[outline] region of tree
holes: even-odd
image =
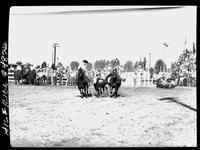
[[[138,66],[142,66],[143,64],[141,60],[141,56],[140,59],[138,63]]]
[[[54,62],[51,66],[51,69],[56,70],[56,67]]]
[[[97,70],[102,70],[110,63],[104,59],[102,60],[103,59],[99,60],[96,60],[94,64],[94,68]]]
[[[70,64],[71,70],[77,69],[79,67],[79,63],[76,61],[72,61]]]
[[[132,72],[133,70],[133,62],[130,60],[128,60],[124,65],[124,70],[128,72]]]
[[[40,65],[38,65],[37,64],[36,69],[39,69],[40,67]]]
[[[192,46],[193,52],[194,55],[196,52],[195,43],[193,41],[193,48]]]
[[[16,64],[21,66],[22,64],[22,62],[21,61],[17,61]]]
[[[143,65],[143,69],[146,70],[146,57],[144,57]]]
[[[137,62],[139,61],[136,61],[134,66],[135,70],[137,68],[139,63]]]
[[[120,64],[120,62],[118,58],[114,59],[113,58],[110,62],[112,67],[119,66]]]
[[[171,69],[170,67],[171,71],[172,73],[174,69],[175,71],[175,62],[172,62],[171,65]]]
[[[47,66],[47,64],[45,60],[41,65],[41,68],[46,68]]]
[[[63,67],[63,65],[60,61],[58,64],[59,67]]]
[[[166,69],[166,65],[162,59],[158,59],[160,60],[157,60],[155,65],[154,68],[155,72],[158,74],[160,72],[165,70]]]
[[[29,62],[25,64],[24,67],[25,68],[30,68],[30,66],[32,66]]]
[[[188,86],[190,81],[189,80],[191,73],[191,72],[195,72],[196,68],[196,57],[193,56],[195,55],[192,50],[186,50],[188,49],[184,50],[182,54],[179,57],[178,61],[177,61],[179,65],[180,63],[180,69],[183,75],[183,76],[187,77],[187,84]]]
[[[93,66],[92,67],[92,63],[88,63],[86,67],[87,70],[90,71],[91,71]]]
[[[120,64],[120,62],[118,58],[115,59],[115,64],[114,62],[115,66],[119,66]]]

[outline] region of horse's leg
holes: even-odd
[[[42,83],[44,86],[45,84],[45,76],[43,74]]]
[[[84,88],[85,97],[87,97],[87,84]]]
[[[83,97],[86,97],[86,87],[84,87],[83,90]]]
[[[82,89],[80,87],[80,97],[83,98]]]
[[[79,88],[81,98],[83,98],[83,89],[81,88]]]
[[[109,96],[112,97],[115,95],[115,91],[114,92],[112,92],[113,93]],[[112,91],[114,90],[113,89],[114,89],[117,90],[114,88],[112,88]]]
[[[115,91],[115,97],[119,96],[118,95],[118,88],[119,90],[118,86]]]
[[[43,78],[41,76],[40,81],[40,85],[43,85]]]
[[[81,98],[83,98],[83,89],[80,89]]]
[[[85,89],[85,96],[88,97],[88,86],[89,88],[88,84],[87,84],[84,89]]]
[[[116,87],[114,92],[113,95],[115,97],[119,96],[117,95],[118,93],[118,87]]]
[[[47,85],[47,78],[48,77],[44,76],[44,84]]]
[[[43,84],[46,85],[46,79],[44,75],[43,80]]]
[[[107,96],[108,93],[107,88],[108,87],[104,86],[104,91],[106,92],[104,92]]]
[[[113,97],[115,93],[115,91],[113,92],[112,93],[113,89],[116,90],[116,88],[111,88],[110,94],[111,93],[110,97]]]
[[[109,85],[110,93],[111,95],[112,93],[113,88],[110,86]]]
[[[101,93],[104,94],[104,87],[101,87]]]
[[[88,93],[89,85],[87,85],[86,90],[87,94],[87,98],[89,95],[89,91]]]
[[[42,81],[42,85],[45,85],[45,78],[43,74]]]

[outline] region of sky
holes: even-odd
[[[16,63],[17,61],[28,62],[36,66],[41,65],[44,60],[51,65],[52,61],[53,43],[59,43],[59,47],[57,47],[57,54],[58,62],[64,63],[64,66],[69,65],[72,60],[80,61],[86,59],[93,64],[96,60],[103,59],[110,60],[118,58],[123,65],[127,60],[131,60],[134,63],[141,58],[146,57],[148,66],[149,62],[149,53],[151,53],[151,66],[154,66],[156,60],[161,59],[165,60],[168,68],[172,64],[170,63],[176,61],[183,50],[185,39],[187,40],[187,47],[192,49],[192,43],[196,41],[196,6],[186,6],[182,8],[147,11],[108,12],[104,13],[86,13],[82,14],[78,13],[71,14],[63,13],[46,13],[49,12],[56,12],[69,11],[86,10],[120,8],[129,8],[150,7],[148,6],[122,6],[118,7],[114,6],[105,7],[101,6],[81,6],[77,7],[73,6],[52,6],[46,7],[43,6],[10,7],[9,30],[9,63]],[[168,48],[163,45],[164,41],[168,43]]]

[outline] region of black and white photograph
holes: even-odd
[[[12,6],[9,11],[8,54],[8,79],[10,143],[11,147],[196,147],[197,143],[196,70],[197,6],[153,5],[144,5],[100,6]]]

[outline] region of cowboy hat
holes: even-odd
[[[88,63],[88,61],[87,60],[83,60],[83,63]]]

